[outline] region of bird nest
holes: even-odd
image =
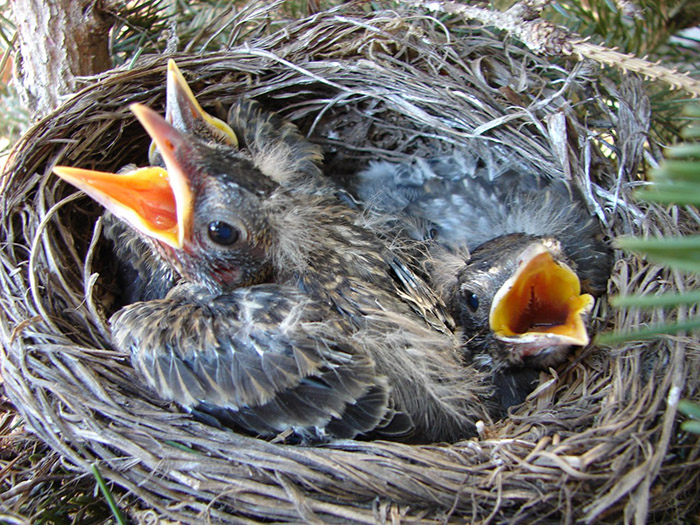
[[[454,444],[415,445],[349,440],[311,447],[280,444],[206,426],[176,406],[161,401],[138,380],[127,356],[112,349],[107,319],[117,308],[111,255],[101,237],[100,208],[50,173],[54,163],[115,171],[127,162],[146,164],[148,139],[127,108],[136,101],[164,111],[166,57],[142,57],[134,67],[107,72],[36,126],[18,144],[4,179],[1,254],[3,376],[7,393],[32,429],[61,455],[67,468],[87,473],[95,464],[104,478],[122,486],[164,517],[189,522],[251,519],[360,522],[464,519],[489,522],[643,521],[648,512],[666,520],[684,515],[697,505],[698,453],[691,438],[677,429],[676,401],[697,395],[698,341],[679,336],[612,347],[589,346],[556,370],[541,374],[540,385],[526,402],[500,421],[486,421],[479,437]],[[268,11],[245,10],[230,23],[231,49],[214,55],[174,55],[202,105],[212,113],[222,113],[240,96],[252,97],[294,122],[325,151],[325,170],[348,174],[378,158],[397,160],[467,148],[495,169],[506,164],[577,182],[611,238],[625,234],[675,234],[698,230],[698,217],[678,208],[636,203],[632,197],[650,113],[640,82],[628,76],[619,86],[602,80],[594,65],[541,58],[506,36],[453,16],[439,20],[422,10],[360,12],[347,5],[270,31]],[[609,289],[610,293],[653,293],[697,287],[695,280],[618,251]],[[687,315],[687,311],[614,310],[602,300],[593,315],[598,330],[627,329]]]

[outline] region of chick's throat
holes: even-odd
[[[556,261],[546,249],[533,249],[524,253],[521,259],[521,263],[513,276],[505,282],[494,297],[489,319],[491,327],[496,337],[502,340],[530,342],[529,339],[550,340],[556,338],[558,342],[579,345],[587,345],[589,338],[585,323],[585,317],[592,307],[593,297],[588,294],[581,294],[581,286],[577,274],[564,263]]]

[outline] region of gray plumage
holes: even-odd
[[[537,236],[550,236],[559,239],[567,256],[575,262],[586,289],[598,294],[605,292],[611,264],[610,249],[603,239],[603,234],[599,221],[589,212],[581,194],[577,189],[563,181],[510,170],[494,176],[473,156],[466,152],[457,151],[452,155],[430,159],[419,159],[406,163],[374,162],[351,181],[351,191],[368,207],[377,212],[398,218],[397,225],[411,237],[419,239],[432,239],[455,254],[476,248],[486,242],[504,235],[522,233]]]
[[[588,211],[579,190],[561,180],[553,180],[511,170],[493,176],[478,159],[466,152],[458,152],[447,156],[404,163],[375,162],[351,180],[350,189],[387,227],[410,238],[428,241],[427,255],[423,263],[433,287],[447,303],[463,333],[465,354],[478,366],[492,375],[497,400],[504,408],[524,400],[540,370],[559,363],[565,359],[571,346],[562,344],[544,345],[535,351],[527,345],[502,341],[495,337],[489,326],[489,313],[495,294],[514,272],[522,254],[537,245],[546,247],[554,259],[571,267],[580,276],[582,291],[595,295],[605,293],[612,263],[611,251],[605,242],[600,224]]]

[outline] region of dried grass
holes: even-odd
[[[115,309],[109,256],[99,239],[101,209],[50,174],[54,162],[113,171],[127,162],[145,163],[148,140],[126,107],[136,101],[163,110],[166,58],[144,57],[134,69],[108,72],[31,130],[19,143],[3,181],[0,255],[2,368],[6,391],[31,428],[73,468],[87,473],[95,462],[105,478],[125,488],[164,517],[185,522],[269,520],[316,522],[446,521],[450,518],[493,523],[611,522],[678,519],[697,507],[699,461],[696,440],[677,430],[676,403],[679,397],[698,397],[698,340],[682,336],[609,348],[586,348],[552,374],[542,374],[541,388],[510,417],[487,427],[480,438],[452,445],[412,446],[397,443],[348,441],[312,448],[280,445],[207,427],[139,385],[127,357],[111,349],[106,320]],[[349,5],[291,24],[269,35],[265,10],[246,10],[230,23],[233,45],[227,53],[175,57],[204,107],[221,110],[244,93],[293,120],[325,149],[328,169],[349,174],[372,158],[396,159],[468,147],[494,165],[513,164],[536,168],[545,176],[574,178],[580,184],[611,235],[698,232],[698,216],[677,208],[637,204],[632,199],[650,115],[641,83],[630,77],[619,87],[602,81],[593,65],[554,62],[535,56],[515,42],[457,19],[436,20],[417,11],[360,13]],[[653,293],[697,287],[696,279],[649,264],[640,258],[618,253],[611,293]],[[612,311],[603,303],[595,314],[600,328],[623,329],[689,315],[689,310]],[[602,156],[600,143],[607,142],[614,154]]]

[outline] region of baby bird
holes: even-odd
[[[486,169],[464,151],[433,159],[418,159],[409,163],[375,162],[354,178],[352,190],[372,211],[392,218],[392,227],[413,238],[427,239],[430,247],[425,265],[435,290],[444,298],[463,333],[465,354],[481,369],[489,372],[496,387],[495,400],[505,409],[524,400],[540,370],[562,363],[572,347],[588,345],[587,317],[594,303],[593,296],[605,293],[612,263],[611,251],[605,243],[600,223],[588,212],[581,193],[564,182],[510,170],[491,179]]]
[[[104,236],[112,242],[118,264],[118,283],[121,294],[121,300],[125,305],[137,301],[162,298],[175,284],[179,277],[160,257],[155,256],[149,244],[130,227],[107,211],[104,216]],[[191,135],[205,142],[226,145],[234,148],[238,148],[238,137],[228,124],[204,111],[173,59],[169,59],[167,68],[166,85],[166,104],[165,119],[183,133]],[[155,142],[151,142],[149,149],[149,161],[153,167],[164,168],[164,162]],[[134,171],[135,165],[128,165],[121,171],[128,172]]]
[[[278,179],[281,184],[295,185],[297,176],[303,182],[302,187],[309,189],[311,180],[316,181],[317,191],[332,193],[336,190],[322,174],[318,164],[322,158],[319,148],[304,139],[296,127],[273,113],[265,111],[255,100],[237,100],[230,109],[226,122],[208,113],[202,108],[174,60],[170,59],[167,66],[165,119],[177,130],[206,144],[216,144],[236,149],[241,147],[249,150],[251,158],[262,172]],[[112,241],[119,266],[118,281],[122,304],[129,304],[137,301],[161,298],[172,288],[179,278],[169,265],[155,255],[148,243],[123,221],[114,218],[108,211],[104,219],[105,237]],[[164,167],[162,156],[154,140],[149,146],[149,161],[153,167]],[[135,165],[128,165],[123,171],[133,171]]]
[[[219,421],[267,438],[286,433],[307,442],[339,438],[380,437],[426,442],[453,441],[473,435],[476,420],[488,417],[479,400],[486,388],[479,371],[462,365],[458,342],[441,302],[396,252],[386,247],[373,231],[363,227],[361,215],[318,186],[310,175],[319,154],[286,124],[236,132],[245,149],[186,135],[145,106],[133,105],[133,111],[151,136],[165,167],[154,166],[116,174],[56,166],[55,173],[96,199],[135,232],[179,280],[163,298],[127,304],[110,319],[114,345],[129,355],[140,376],[163,398],[211,416],[210,423]]]

